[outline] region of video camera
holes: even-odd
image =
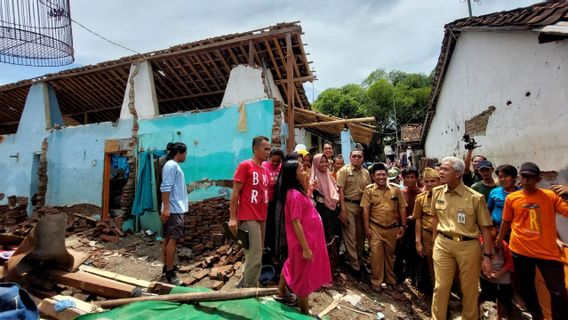
[[[472,150],[481,146],[482,145],[478,145],[474,138],[470,137],[468,134],[464,134],[463,138],[462,139],[465,143],[465,149],[470,150]]]

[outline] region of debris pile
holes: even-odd
[[[220,247],[214,252],[200,261],[192,265],[179,267],[179,272],[184,285],[191,286],[195,285],[210,288],[214,290],[220,290],[225,284],[225,283],[238,273],[243,263],[244,251],[245,250],[236,245],[226,244]]]
[[[9,197],[9,205],[0,206],[0,229],[4,228],[8,228],[9,226],[13,226],[22,222],[27,219],[27,210],[26,212],[27,204],[27,199],[23,197]]]
[[[192,252],[196,255],[201,254],[208,250],[212,250],[223,245],[225,239],[223,233],[224,229],[223,222],[227,220],[230,201],[224,197],[220,197],[204,201],[191,203],[189,213],[185,218],[185,239],[184,244],[192,249]]]
[[[122,217],[118,217],[114,219],[109,218],[97,222],[96,227],[93,233],[93,237],[98,237],[99,240],[105,242],[117,242],[121,239],[119,238],[125,236],[121,229],[122,225]]]

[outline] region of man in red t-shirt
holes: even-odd
[[[253,158],[240,163],[235,172],[233,186],[233,190],[230,205],[230,213],[229,228],[236,236],[239,227],[248,231],[249,237],[249,248],[245,252],[245,266],[242,278],[237,287],[258,287],[261,269],[261,262],[263,249],[265,225],[269,198],[268,197],[268,187],[269,183],[268,174],[262,164],[262,162],[267,160],[271,147],[268,138],[262,136],[258,136],[253,139],[252,145],[253,149]]]
[[[505,236],[511,231],[509,247],[512,252],[515,272],[521,280],[519,291],[533,319],[543,319],[535,288],[535,269],[538,268],[542,274],[551,297],[552,319],[568,319],[568,310],[566,306],[568,298],[564,282],[564,272],[561,254],[556,242],[557,237],[556,218],[557,212],[568,217],[568,203],[552,191],[538,188],[537,184],[541,181],[541,173],[539,167],[531,162],[525,162],[520,168],[522,190],[511,193],[506,197],[500,231],[495,244],[500,246]]]

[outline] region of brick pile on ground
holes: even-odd
[[[215,290],[221,289],[227,281],[237,274],[243,263],[244,257],[244,250],[237,245],[226,244],[221,246],[208,256],[198,262],[191,265],[183,266],[179,267],[179,273],[184,285],[206,287]]]
[[[223,222],[228,221],[229,215],[229,208],[230,200],[223,197],[219,197],[198,202],[191,203],[189,213],[185,218],[185,238],[183,243],[191,249],[194,255],[199,255],[219,247],[225,242]]]
[[[23,197],[10,197],[9,200],[10,204],[8,205],[0,206],[0,229],[9,229],[10,226],[13,226],[23,222],[27,219],[27,210],[26,212],[27,204],[27,199]]]
[[[125,234],[121,231],[122,225],[122,217],[118,217],[113,219],[109,218],[102,220],[98,221],[95,228],[93,234],[92,232],[93,237],[98,237],[99,240],[105,242],[116,242],[120,241],[120,237],[123,237]]]

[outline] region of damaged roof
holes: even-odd
[[[343,120],[345,119],[320,113],[312,110],[308,110],[299,108],[295,108],[294,115],[294,120],[295,124],[305,124],[322,122],[322,124],[315,127],[306,128],[305,129],[331,141],[340,139],[341,131],[345,128],[349,128],[351,132],[351,135],[354,141],[359,143],[370,144],[373,136],[376,130],[376,126],[364,123],[348,123],[342,124],[338,123],[332,124],[325,124],[325,122]]]
[[[534,4],[530,6],[508,11],[504,11],[475,17],[460,19],[445,25],[444,37],[439,58],[434,73],[432,84],[433,89],[431,94],[420,142],[423,145],[432,120],[436,111],[436,105],[442,86],[447,68],[449,64],[458,39],[461,32],[470,30],[483,31],[503,31],[532,30],[568,21],[568,2],[559,2],[552,1]]]
[[[401,128],[401,141],[404,143],[408,143],[419,142],[421,137],[422,129],[423,124],[421,123],[419,124],[410,124],[402,125]]]
[[[55,90],[62,114],[72,118],[79,123],[92,123],[118,120],[132,63],[146,60],[151,63],[160,114],[216,107],[220,106],[231,70],[235,65],[251,63],[269,68],[286,104],[286,35],[290,33],[292,42],[294,81],[295,85],[294,96],[295,105],[301,108],[310,108],[302,83],[316,79],[309,65],[302,40],[302,29],[298,22],[280,24],[246,32],[221,36],[171,47],[167,49],[124,57],[119,59],[86,66],[0,86],[0,134],[12,133],[16,131],[29,89],[33,83],[41,81],[50,84]]]

